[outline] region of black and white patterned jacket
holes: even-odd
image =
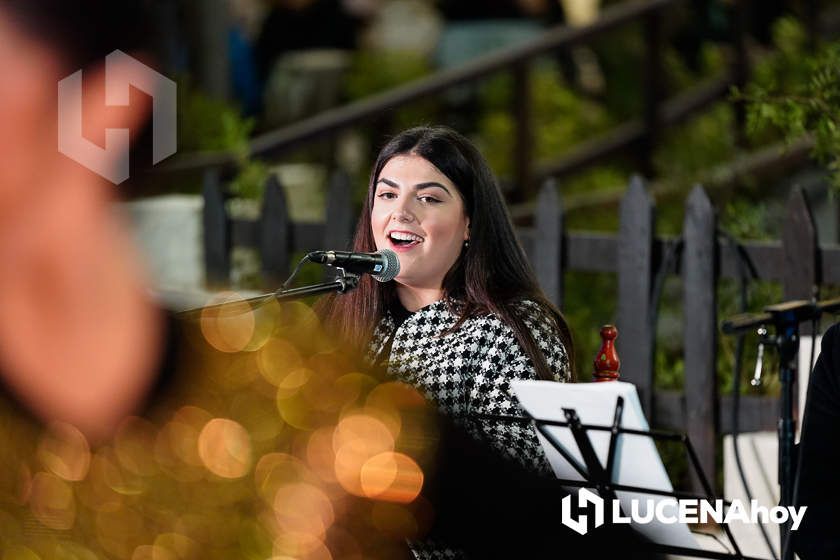
[[[411,313],[399,327],[390,312],[386,313],[375,330],[368,348],[368,360],[373,363],[386,359],[388,373],[418,388],[445,413],[458,418],[470,418],[477,414],[518,415],[523,414],[509,383],[515,379],[536,379],[535,368],[516,338],[512,329],[493,314],[468,318],[455,332],[448,332],[458,320],[444,299]],[[519,306],[520,315],[543,354],[557,381],[566,381],[570,377],[567,351],[551,326],[550,320],[536,303],[524,300]],[[544,468],[543,454],[531,427],[479,421],[480,429],[489,440],[505,454],[529,467]]]
[[[470,432],[494,446],[500,452],[527,468],[546,472],[550,471],[535,432],[530,425],[524,424],[474,420],[476,414],[511,415],[519,416],[523,413],[509,383],[514,379],[537,379],[534,365],[517,340],[512,329],[493,314],[468,318],[453,332],[448,332],[458,320],[445,299],[413,312],[399,325],[391,313],[387,312],[376,328],[367,349],[367,362],[374,364],[387,364],[387,373],[418,388],[445,413],[462,420]],[[524,300],[519,306],[519,312],[557,381],[566,381],[571,377],[567,351],[551,326],[550,320],[536,303]],[[418,560],[449,560],[465,558],[463,552],[440,541],[410,542],[410,549]]]

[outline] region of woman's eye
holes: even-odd
[[[396,198],[396,194],[392,192],[382,192],[376,196],[380,198],[391,200],[390,199]]]
[[[442,202],[438,199],[431,196],[422,196],[417,199],[424,203],[429,204],[434,204]]]

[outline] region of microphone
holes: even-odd
[[[395,252],[388,249],[384,249],[373,253],[362,253],[339,251],[314,251],[307,255],[310,261],[346,270],[348,272],[358,274],[364,273],[372,275],[375,280],[385,282],[392,280],[399,274],[400,264]]]

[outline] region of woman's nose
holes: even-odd
[[[410,202],[405,200],[398,203],[394,210],[392,214],[392,220],[405,223],[413,222],[415,219],[415,217],[409,206]]]

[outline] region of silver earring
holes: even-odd
[[[468,239],[464,241],[464,249],[468,249],[469,247],[469,241]]]

